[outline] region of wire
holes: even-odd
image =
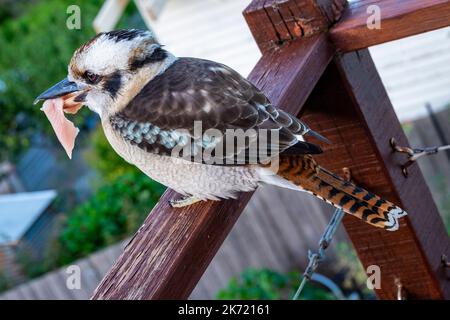
[[[303,274],[302,280],[297,290],[292,299],[293,300],[298,300],[299,297],[305,286],[307,282],[311,280],[313,276],[321,261],[325,260],[325,251],[329,246],[337,230],[337,228],[342,220],[345,214],[342,209],[336,209],[321,238],[319,242],[319,247],[318,252],[312,253],[309,249],[308,256],[309,262]]]

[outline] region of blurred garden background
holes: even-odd
[[[39,93],[66,76],[68,62],[75,49],[96,34],[93,23],[105,2],[98,0],[0,0],[0,291],[9,292],[0,298],[87,298],[120,251],[127,239],[135,233],[165,189],[119,158],[106,141],[96,115],[86,109],[71,118],[81,130],[73,160],[69,160],[57,141],[46,118],[33,101]],[[309,248],[315,249],[333,209],[307,196],[290,191],[260,188],[208,269],[191,298],[256,299],[285,299],[291,297],[299,283]],[[450,29],[441,30],[371,48],[371,52],[381,76],[412,145],[417,147],[450,144]],[[241,14],[249,0],[160,0],[152,17],[144,19],[132,0],[124,9],[116,28],[150,28],[161,42],[177,55],[201,57],[226,63],[246,76],[257,61],[260,55]],[[340,298],[371,299],[375,296],[365,285],[366,276],[343,230],[339,230],[336,242],[331,249],[328,260],[319,271],[342,291]],[[450,155],[444,153],[421,160],[420,164],[450,232]],[[82,280],[86,288],[80,293],[65,292],[64,267],[73,263],[85,266],[87,276]],[[309,285],[303,295],[305,299],[337,299],[326,283]],[[74,3],[81,9],[81,28],[72,30],[66,28],[67,8]],[[268,203],[267,194],[279,194],[280,202]]]
[[[163,187],[149,179],[115,155],[97,124],[97,118],[86,110],[73,119],[81,129],[81,137],[77,142],[78,151],[73,161],[69,161],[61,151],[47,120],[37,106],[32,104],[34,97],[47,86],[66,75],[68,62],[77,47],[95,35],[92,22],[104,1],[76,1],[82,10],[82,27],[78,30],[66,29],[67,9],[73,1],[52,1],[0,1],[0,150],[0,161],[17,175],[11,191],[38,191],[55,188],[58,195],[47,210],[57,212],[56,216],[47,219],[45,229],[34,232],[44,233],[48,243],[37,250],[26,243],[18,243],[16,256],[19,267],[25,278],[34,278],[58,267],[68,264],[101,248],[116,243],[135,232],[163,191]],[[146,28],[142,21],[133,22],[134,9],[131,5],[124,15],[122,27],[130,26]],[[0,274],[3,288],[14,284],[14,280]]]

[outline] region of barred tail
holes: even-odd
[[[372,225],[378,227],[391,231],[397,230],[399,226],[398,219],[408,214],[407,213],[387,200],[382,199],[376,195],[353,184],[344,180],[316,164],[313,158],[309,156],[300,156],[295,157],[287,157],[281,160],[278,175],[288,180],[305,191],[314,195],[319,198]]]

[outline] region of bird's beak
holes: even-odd
[[[65,78],[41,94],[35,99],[34,104],[37,104],[39,101],[44,100],[53,99],[55,98],[62,97],[75,92],[82,91],[83,88],[80,88],[80,87],[77,83],[69,81],[67,78]]]

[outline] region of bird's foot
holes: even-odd
[[[171,207],[176,208],[180,208],[184,207],[189,206],[196,203],[201,201],[201,199],[199,199],[193,196],[187,196],[180,199],[175,199],[169,200],[169,203]]]

